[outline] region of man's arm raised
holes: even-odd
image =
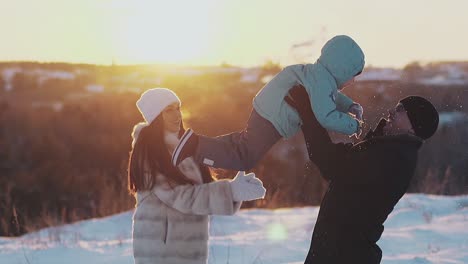
[[[335,178],[336,173],[338,173],[337,169],[338,161],[341,162],[350,146],[342,143],[337,144],[333,143],[327,131],[320,125],[313,112],[307,92],[302,85],[297,85],[289,90],[289,95],[285,97],[285,101],[292,107],[297,110],[302,121],[302,129],[304,136],[309,157],[310,160],[316,164],[321,172],[323,177],[329,180]]]

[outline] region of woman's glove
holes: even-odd
[[[261,180],[255,177],[255,173],[250,173],[246,175],[244,171],[239,171],[235,178],[229,182],[230,184],[233,196],[233,200],[238,202],[243,201],[247,201],[259,199],[264,198],[266,191]]]

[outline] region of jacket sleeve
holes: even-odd
[[[358,131],[358,121],[345,112],[339,111],[339,109],[349,103],[342,94],[333,89],[332,85],[324,85],[309,93],[309,97],[311,101],[312,107],[317,119],[321,125],[327,129],[348,135],[352,135]],[[336,101],[338,100],[342,105],[338,108]]]
[[[345,171],[342,167],[347,161],[346,156],[352,145],[340,143],[337,144],[333,143],[327,131],[322,127],[320,125],[311,112],[312,117],[308,118],[309,122],[304,122],[302,128],[304,136],[309,157],[310,160],[316,164],[322,175],[327,180],[333,180],[340,176]],[[338,166],[337,162],[341,162],[341,166]]]
[[[289,91],[289,95],[285,97],[285,101],[296,110],[303,121],[301,128],[302,129],[308,153],[309,159],[316,164],[322,175],[326,180],[331,180],[337,177],[342,170],[342,166],[337,166],[336,161],[338,161],[345,165],[347,154],[352,145],[351,144],[333,143],[327,131],[319,123],[311,107],[311,104],[307,92],[304,87],[300,85],[296,85]]]
[[[337,110],[344,113],[348,113],[350,107],[354,102],[353,100],[344,94],[339,91],[336,94],[336,102]]]
[[[231,215],[235,213],[240,209],[241,203],[233,201],[231,188],[228,180],[219,180],[210,183],[195,185],[188,184],[171,187],[166,183],[159,182],[153,190],[154,194],[166,205],[179,211],[184,214],[205,215]]]

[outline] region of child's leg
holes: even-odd
[[[253,109],[248,121],[247,128],[242,131],[224,135],[213,138],[203,136],[199,136],[197,149],[194,156],[195,160],[211,167],[235,170],[251,170],[264,155],[281,137],[275,127],[267,120],[262,117]]]

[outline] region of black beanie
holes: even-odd
[[[433,105],[426,99],[422,97],[418,96],[410,96],[403,98],[400,102],[404,107],[415,132],[416,136],[417,136],[423,139],[427,139],[431,137],[436,131],[438,126],[439,120],[439,115],[437,111]]]

